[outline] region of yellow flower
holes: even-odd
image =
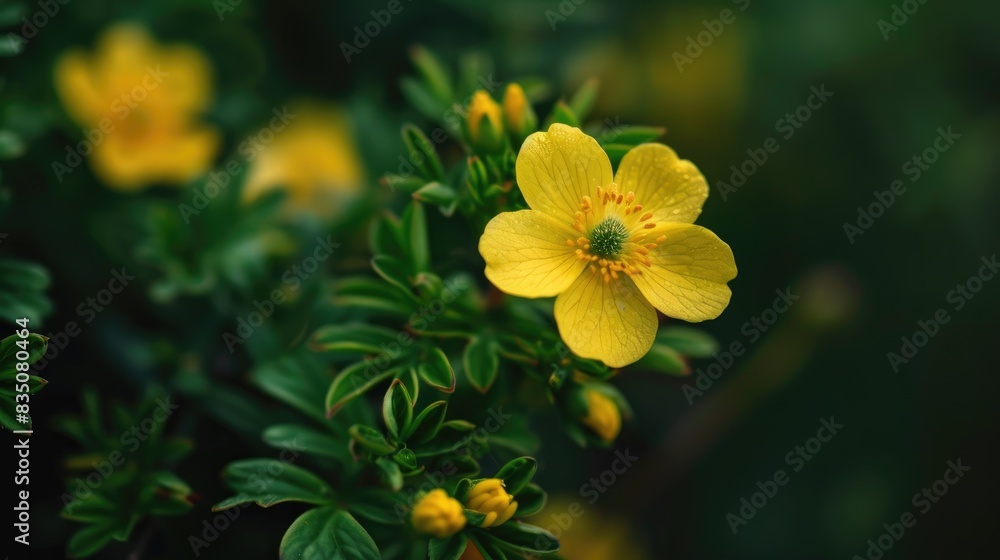
[[[603,440],[610,443],[614,441],[620,432],[622,424],[621,413],[613,400],[599,391],[589,388],[584,391],[588,409],[586,416],[581,419],[582,423],[586,425]]]
[[[177,45],[167,47],[156,44],[141,27],[121,24],[104,31],[92,56],[76,48],[62,55],[55,65],[55,83],[57,92],[69,116],[85,129],[86,143],[92,147],[79,151],[89,156],[95,174],[109,186],[125,191],[134,191],[155,182],[179,184],[198,175],[209,167],[219,147],[218,130],[198,124],[197,117],[209,104],[212,94],[210,64],[201,52],[189,46]]]
[[[504,119],[507,127],[517,139],[524,138],[528,132],[534,129],[537,124],[537,118],[520,85],[516,83],[511,83],[506,88],[503,99],[503,105]]]
[[[331,217],[339,212],[346,202],[357,196],[362,189],[364,177],[361,160],[346,119],[340,110],[313,102],[298,102],[287,111],[286,123],[280,122],[270,127],[271,134],[258,133],[255,137],[258,141],[247,144],[251,168],[243,193],[245,200],[252,200],[273,189],[283,188],[289,193],[288,210],[308,212],[324,218]]]
[[[470,489],[466,500],[467,508],[486,515],[481,527],[487,528],[501,525],[510,519],[516,511],[518,504],[506,491],[502,480],[494,478],[482,480]]]
[[[445,538],[461,530],[466,525],[466,520],[462,506],[457,500],[451,497],[442,489],[434,489],[423,496],[413,508],[411,522],[417,531],[439,538]]]
[[[557,296],[554,313],[561,337],[576,355],[601,360],[614,368],[639,360],[652,346],[658,325],[656,310],[675,318],[696,322],[717,317],[729,303],[731,292],[727,284],[737,273],[732,250],[711,231],[693,224],[708,194],[707,182],[693,163],[679,159],[673,150],[663,144],[643,144],[626,153],[613,177],[609,159],[595,140],[576,128],[554,123],[547,132],[536,132],[526,139],[516,160],[516,178],[521,191],[531,209],[501,213],[489,221],[478,247],[486,262],[485,274],[494,285],[508,294],[532,298]]]
[[[494,151],[500,147],[503,133],[503,115],[501,107],[493,99],[488,92],[479,89],[473,95],[467,111],[467,128],[471,142],[474,146],[487,151]]]

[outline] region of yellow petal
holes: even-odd
[[[86,55],[82,51],[73,50],[59,58],[54,71],[56,89],[62,103],[73,120],[80,124],[91,125],[98,123],[108,113],[110,101],[95,78],[95,75]]]
[[[534,210],[523,210],[515,212],[504,212],[494,217],[487,225],[479,244],[480,252],[486,262],[485,274],[490,281],[505,293],[530,298],[555,296],[567,289],[586,267],[585,261],[578,259],[574,253],[574,248],[568,246],[567,240],[579,238],[580,234],[564,224]]]
[[[548,132],[535,132],[524,141],[516,161],[516,178],[523,196],[532,209],[545,213],[561,221],[572,223],[574,214],[578,211],[584,195],[596,196],[596,187],[609,185],[613,178],[609,159],[597,141],[583,133],[580,129],[556,123],[550,126]]]
[[[642,294],[659,310],[669,316],[691,322],[698,322],[717,317],[728,305],[731,293],[726,283],[736,277],[737,271],[733,254],[729,246],[708,229],[690,224],[667,223],[649,231],[648,240],[664,236],[665,240],[652,249],[648,257],[652,264],[649,268],[641,266],[642,274],[633,277]]]
[[[700,213],[709,191],[705,178],[691,161],[679,159],[672,149],[662,144],[650,143],[640,145],[627,152],[620,163],[615,179],[620,192],[634,192],[636,202],[643,205],[644,212],[652,212],[656,221],[693,223]]]
[[[211,164],[220,143],[220,135],[216,129],[205,127],[174,133],[157,138],[153,141],[136,142],[124,131],[114,130],[95,146],[91,161],[95,174],[108,185],[122,191],[135,191],[151,183],[160,182],[171,184],[180,184],[207,170]]]
[[[657,328],[657,317],[654,309],[628,277],[622,274],[617,280],[605,283],[599,273],[587,272],[581,275],[573,285],[556,299],[554,312],[561,337],[570,349],[579,356],[600,360],[612,367],[621,367],[636,361],[648,352],[654,340]]]

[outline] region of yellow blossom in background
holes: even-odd
[[[640,359],[652,346],[658,326],[656,309],[671,317],[696,322],[717,317],[728,305],[731,293],[727,283],[738,273],[730,247],[709,230],[693,225],[708,195],[707,182],[693,163],[681,159],[666,145],[649,143],[637,146],[625,155],[614,177],[609,159],[596,141],[577,128],[554,123],[547,132],[536,132],[526,139],[516,160],[516,179],[530,210],[500,213],[489,222],[478,245],[486,264],[485,274],[496,287],[509,294],[531,298],[556,296],[554,314],[562,340],[579,356],[601,360],[611,367],[621,367]]]
[[[616,439],[620,432],[622,424],[622,418],[621,413],[617,405],[611,398],[596,390],[588,388],[585,392],[585,396],[588,408],[586,416],[581,419],[582,423],[588,427],[603,440],[610,443]]]
[[[423,496],[414,507],[412,512],[411,523],[417,531],[439,538],[445,538],[461,530],[466,524],[466,520],[462,506],[457,500],[451,497],[442,489],[434,489]]]
[[[500,105],[485,90],[479,90],[474,93],[467,109],[466,124],[470,141],[475,147],[488,151],[496,151],[501,145],[503,130],[503,111]]]
[[[212,99],[212,76],[209,62],[199,49],[183,45],[164,46],[155,42],[142,27],[120,23],[101,34],[93,54],[75,48],[60,56],[55,67],[55,87],[64,107],[71,118],[84,129],[86,148],[79,151],[87,155],[96,176],[109,186],[124,191],[134,191],[154,183],[180,184],[200,174],[211,165],[220,143],[218,130],[200,123],[200,116]]]
[[[509,520],[517,510],[518,503],[507,493],[502,480],[494,478],[482,480],[470,489],[466,500],[467,508],[486,515],[482,524],[484,528],[499,526]]]
[[[627,520],[603,513],[600,508],[580,501],[579,497],[553,496],[542,511],[531,517],[529,521],[549,531],[559,539],[560,544],[559,557],[569,560],[649,560],[662,558],[647,555],[633,533]]]
[[[288,110],[286,120],[274,127],[271,136],[257,135],[258,141],[247,146],[251,167],[243,192],[245,200],[252,200],[271,190],[281,188],[288,192],[288,208],[294,211],[303,211],[325,218],[338,215],[346,204],[357,197],[363,188],[364,175],[362,163],[347,120],[339,109],[311,102],[294,103]],[[266,144],[261,140],[270,138]]]

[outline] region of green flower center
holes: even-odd
[[[629,236],[628,232],[624,224],[617,217],[608,217],[601,222],[590,232],[590,251],[594,254],[605,259],[612,259],[618,256],[622,250],[625,242],[628,240]]]

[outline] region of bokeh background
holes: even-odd
[[[633,124],[664,126],[666,143],[699,166],[713,189],[700,221],[732,246],[740,269],[728,310],[705,328],[725,347],[738,342],[747,350],[698,396],[685,392],[712,361],[694,362],[688,379],[638,373],[615,380],[633,404],[635,416],[612,451],[581,450],[544,416],[532,420],[544,444],[538,480],[554,498],[539,524],[552,528],[577,501],[584,513],[562,532],[567,558],[864,558],[870,543],[908,511],[918,519],[884,558],[992,557],[998,518],[995,449],[998,429],[996,359],[1000,280],[989,281],[958,311],[948,293],[971,278],[1000,248],[998,179],[1000,46],[994,32],[1000,6],[991,2],[799,1],[409,1],[348,63],[343,48],[386,2],[179,0],[132,2],[69,0],[17,53],[2,60],[3,185],[11,202],[0,224],[2,256],[38,262],[49,270],[51,308],[39,332],[54,333],[79,316],[76,306],[106,284],[110,269],[133,269],[153,288],[126,290],[44,368],[50,384],[32,403],[36,423],[33,543],[60,558],[73,523],[59,519],[66,453],[79,451],[46,420],[80,410],[80,387],[93,386],[109,399],[131,400],[140,386],[177,374],[161,366],[176,351],[196,355],[246,311],[254,282],[277,271],[264,255],[295,255],[311,232],[333,232],[344,244],[378,204],[392,204],[392,194],[377,182],[406,151],[397,131],[406,120],[427,124],[401,93],[400,79],[413,71],[407,52],[420,43],[448,62],[471,56],[491,57],[495,82],[537,79],[536,102],[543,108],[593,76],[601,85],[594,118],[608,128]],[[241,156],[239,145],[271,118],[272,109],[298,102],[321,105],[341,135],[293,168],[328,160],[339,181],[357,185],[359,196],[332,227],[302,219],[298,236],[285,236],[227,218],[194,231],[176,224],[177,189],[157,187],[140,197],[108,185],[85,163],[58,181],[52,165],[83,137],[56,86],[57,61],[73,47],[91,51],[102,31],[119,21],[137,22],[166,44],[183,43],[200,50],[210,63],[212,88],[201,116],[219,135],[213,163]],[[144,558],[187,558],[187,535],[199,533],[211,505],[226,495],[217,473],[254,443],[216,422],[199,424],[201,447],[176,470],[204,497],[189,515],[168,519]],[[272,558],[283,528],[298,509],[244,510],[237,524],[201,555],[208,558]],[[896,372],[887,357],[942,307],[952,319]],[[958,459],[972,469],[924,514],[910,500]],[[734,533],[729,518],[780,468],[790,480]],[[832,416],[845,427],[795,473],[786,459]],[[862,233],[851,236],[844,230],[897,179],[907,187]],[[606,471],[625,449],[639,459],[593,502],[581,485]],[[771,137],[779,147],[734,191],[731,174]],[[237,380],[246,361],[237,354],[200,357],[220,380]],[[948,128],[959,136],[914,180],[912,162]],[[22,17],[44,9],[38,4],[5,2],[4,33],[22,33]],[[282,337],[264,332],[243,352],[267,353]],[[785,289],[799,297],[786,313],[766,313]],[[204,283],[223,282],[238,287],[205,303]],[[757,337],[747,323],[760,317],[777,320]],[[699,54],[688,42],[721,27]],[[804,112],[814,87],[833,94]],[[799,128],[781,128],[780,120],[799,109]],[[97,557],[122,558],[129,550],[117,547]],[[731,23],[715,25],[724,9],[732,12]]]

